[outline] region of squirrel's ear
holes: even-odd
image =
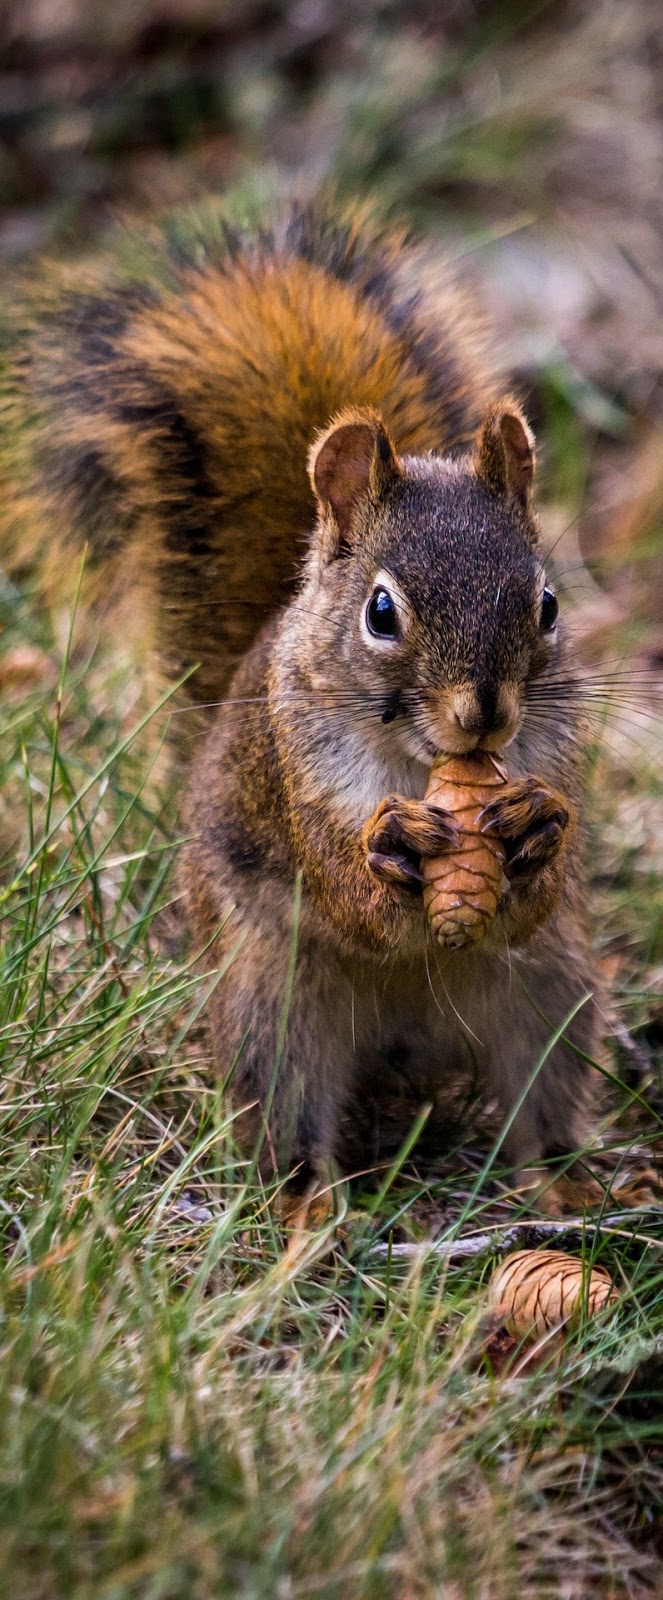
[[[532,487],[535,463],[534,436],[517,403],[508,396],[488,413],[480,429],[474,460],[476,475],[497,493],[510,495],[524,510],[528,506]]]
[[[402,475],[402,469],[384,424],[378,413],[371,410],[350,408],[337,415],[326,430],[317,436],[309,454],[309,473],[313,489],[324,510],[330,511],[337,531],[335,555],[350,553],[353,547],[351,533],[354,511],[359,501],[367,495],[376,500],[394,477]]]

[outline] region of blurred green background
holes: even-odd
[[[147,216],[240,186],[268,197],[333,181],[344,194],[370,195],[384,211],[403,214],[453,258],[489,315],[506,365],[520,383],[535,425],[542,435],[544,488],[563,513],[583,509],[577,537],[619,609],[647,624],[646,649],[659,657],[663,638],[663,562],[660,555],[663,494],[663,72],[663,10],[657,0],[570,0],[564,4],[535,0],[418,0],[271,0],[11,0],[3,6],[0,76],[0,248],[6,288],[20,288],[29,262],[44,251],[70,254],[93,248],[120,215]]]

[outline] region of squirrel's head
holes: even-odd
[[[478,433],[474,451],[463,457],[398,457],[381,416],[369,410],[343,411],[313,445],[310,460],[311,481],[319,504],[319,521],[311,558],[318,585],[321,631],[335,658],[344,661],[344,691],[399,731],[408,753],[426,761],[440,751],[463,752],[476,747],[498,749],[514,738],[522,719],[525,686],[549,664],[556,645],[557,600],[546,583],[537,543],[537,526],[532,504],[534,453],[532,434],[515,401],[508,397],[488,413]]]

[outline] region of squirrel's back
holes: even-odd
[[[10,562],[40,557],[50,591],[72,595],[82,546],[87,541],[87,581],[103,599],[130,592],[135,611],[144,598],[154,639],[172,671],[201,662],[190,688],[198,700],[216,699],[262,623],[289,594],[315,517],[306,459],[313,435],[347,405],[378,407],[400,452],[466,449],[494,393],[462,295],[395,231],[380,228],[355,210],[343,213],[318,203],[295,206],[271,229],[247,235],[215,223],[212,240],[171,256],[163,283],[142,284],[114,271],[42,274],[5,398],[5,486],[0,528]]]

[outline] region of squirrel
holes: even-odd
[[[214,1059],[235,1109],[238,1138],[266,1172],[296,1171],[305,1184],[377,1159],[392,1136],[380,1106],[394,1080],[403,1090],[402,1140],[421,1106],[441,1139],[458,1080],[470,1081],[500,1109],[505,1162],[537,1176],[543,1160],[576,1151],[592,1127],[601,1054],[601,986],[588,935],[582,857],[586,744],[578,670],[545,566],[534,502],[535,446],[521,406],[494,378],[479,320],[467,297],[398,230],[318,200],[292,205],[276,222],[251,234],[217,224],[208,238],[165,251],[162,275],[147,285],[118,275],[66,275],[33,309],[12,372],[6,408],[25,423],[22,474],[6,498],[4,542],[23,552],[41,538],[53,582],[72,571],[72,553],[87,539],[92,583],[141,597],[158,649],[172,672],[198,664],[190,685],[198,702],[217,704],[211,729],[188,774],[180,874],[188,924],[206,968],[228,967],[206,1006]],[[422,907],[421,861],[455,849],[454,820],[423,798],[434,757],[477,749],[506,753],[509,777],[485,817],[505,851],[503,890],[494,925],[479,946],[459,953],[433,947]],[[352,1136],[371,1104],[375,1122],[358,1143]]]

